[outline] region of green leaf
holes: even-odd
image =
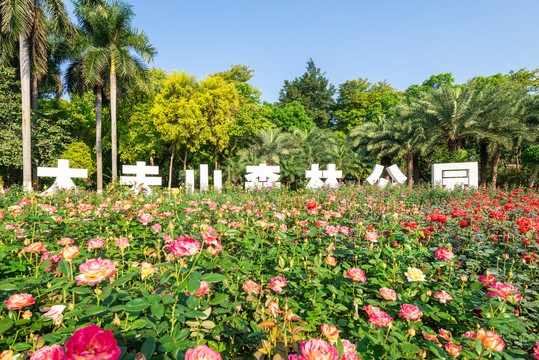
[[[156,348],[156,344],[154,339],[152,338],[154,337],[149,337],[143,344],[141,348],[140,352],[144,354],[144,355],[147,360],[151,359],[151,358],[154,353]]]
[[[125,310],[130,311],[142,311],[146,309],[151,305],[146,298],[138,298],[132,300],[125,304]]]
[[[148,324],[146,320],[144,319],[137,319],[130,326],[132,330],[143,328],[147,326]]]
[[[478,338],[475,342],[474,346],[475,346],[476,353],[479,355],[483,352],[483,347],[481,342]]]
[[[411,355],[414,354],[419,353],[419,352],[421,349],[417,346],[414,344],[406,343],[402,343],[399,345],[401,350],[406,353]]]
[[[159,303],[160,304],[152,304],[150,308],[152,315],[158,319],[160,319],[163,317],[165,310],[165,309],[164,305]]]
[[[477,290],[483,287],[484,285],[484,283],[478,281],[476,282],[475,282],[470,285],[470,289],[473,290]]]
[[[190,280],[187,284],[187,292],[192,294],[198,290],[199,290],[200,286],[200,281],[196,280]]]
[[[111,286],[114,287],[116,287],[124,284],[132,279],[135,275],[134,273],[127,273],[122,276],[114,281]]]
[[[40,270],[43,271],[44,271],[52,265],[52,262],[48,260],[47,261],[43,261],[40,266]]]
[[[205,273],[207,274],[203,274],[200,280],[202,280],[211,283],[216,282],[220,282],[228,278],[227,276],[223,274],[211,273]]]
[[[17,286],[12,283],[6,282],[0,284],[0,290],[5,291],[17,290],[18,288]]]
[[[339,337],[337,341],[337,347],[336,347],[339,353],[339,359],[342,358],[342,357],[344,353],[344,346],[340,337]]]
[[[13,321],[11,319],[7,318],[0,320],[0,334],[4,333],[5,332],[10,329],[13,325]]]
[[[62,274],[68,277],[70,277],[71,273],[70,264],[66,260],[62,258],[58,264],[58,268]]]
[[[219,293],[215,295],[215,297],[208,303],[211,305],[218,305],[222,303],[226,300],[228,299],[228,295],[223,293]]]
[[[185,339],[189,336],[190,332],[190,329],[188,328],[184,328],[175,335],[175,339],[178,341],[184,340]]]

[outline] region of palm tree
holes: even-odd
[[[47,34],[49,29],[57,30],[70,23],[62,0],[28,0],[22,1],[6,0],[0,2],[0,16],[1,20],[0,35],[1,54],[2,58],[14,54],[17,41],[19,46],[19,53],[22,105],[22,129],[23,151],[23,186],[26,190],[30,190],[32,186],[31,151],[31,70],[33,65],[35,77],[46,68],[47,54]],[[50,19],[50,29],[47,25],[46,18]]]
[[[282,158],[287,158],[298,153],[299,149],[295,143],[293,137],[288,133],[284,132],[279,128],[274,128],[270,129],[262,129],[257,135],[255,139],[255,143],[250,147],[249,152],[252,152],[254,156],[270,165],[279,164]]]
[[[102,190],[102,158],[101,125],[102,97],[107,73],[110,83],[111,119],[112,163],[112,180],[117,178],[117,141],[116,118],[117,82],[118,78],[123,81],[124,88],[131,86],[143,87],[149,83],[148,68],[143,64],[151,61],[156,52],[145,34],[131,27],[134,14],[131,6],[121,1],[115,1],[110,4],[97,0],[80,0],[75,3],[75,14],[81,26],[82,38],[79,58],[72,63],[71,79],[79,78],[80,82],[87,87],[94,87],[94,92],[96,96],[96,144],[98,176],[98,192]]]
[[[415,118],[425,120],[425,126],[428,128],[429,136],[433,141],[442,140],[446,141],[450,152],[455,153],[459,151],[462,147],[463,142],[473,122],[477,119],[483,110],[481,103],[481,93],[478,89],[474,80],[473,80],[462,86],[455,87],[450,85],[443,85],[436,91],[429,92],[415,102],[411,104],[410,112],[414,113]]]
[[[331,161],[330,151],[336,147],[336,138],[333,132],[329,129],[321,129],[316,127],[310,130],[303,130],[296,128],[291,128],[291,134],[294,139],[294,143],[297,147],[296,151],[299,158],[302,159],[305,165],[309,165],[315,163],[326,163]]]

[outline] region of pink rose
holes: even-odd
[[[381,288],[380,291],[379,296],[383,297],[386,300],[392,301],[396,301],[397,300],[397,296],[395,290],[387,288]]]
[[[181,257],[187,256],[191,256],[195,254],[199,251],[200,247],[200,243],[194,239],[186,237],[181,236],[177,239],[173,240],[171,244],[166,247],[171,252],[176,256]]]
[[[112,276],[116,273],[116,269],[114,264],[110,260],[98,258],[99,259],[92,259],[87,261],[79,267],[81,275],[76,276],[77,283],[80,284],[86,283],[91,284],[96,284],[101,282],[107,278]]]
[[[274,288],[279,288],[280,291],[283,287],[287,286],[287,282],[285,278],[280,276],[278,276],[276,277],[271,279],[269,283],[273,286],[272,290],[279,292],[279,293],[282,292],[277,290]]]
[[[130,246],[129,240],[126,238],[118,238],[120,239],[116,239],[115,243],[118,248],[120,249],[124,249]]]
[[[211,245],[216,245],[220,243],[220,239],[221,235],[219,234],[217,229],[212,227],[208,227],[204,234],[202,232],[202,237],[206,243],[206,244]]]
[[[206,345],[201,345],[187,351],[185,356],[185,360],[223,360],[220,354],[208,346]]]
[[[88,240],[87,245],[88,246],[87,249],[89,251],[93,249],[99,249],[104,247],[105,245],[105,243],[103,239],[99,238],[96,238]]]
[[[511,285],[499,282],[495,282],[494,284],[489,286],[490,289],[494,289],[496,291],[489,291],[486,296],[497,296],[508,300],[512,298],[517,302],[522,299],[522,295],[516,294],[520,291],[515,287]]]
[[[9,299],[3,303],[8,306],[8,310],[17,310],[27,306],[34,305],[35,301],[32,295],[27,293],[23,293],[21,294],[17,294],[11,295]]]
[[[63,347],[59,345],[54,345],[50,346],[47,346],[43,347],[35,352],[31,355],[30,360],[61,360],[64,354]]]
[[[366,235],[366,240],[370,242],[377,243],[378,241],[379,235],[375,232],[367,232]]]
[[[443,290],[440,292],[436,292],[433,296],[441,302],[439,303],[443,303],[450,302],[453,300],[452,296],[447,293]]]
[[[300,347],[302,354],[299,358],[299,360],[339,360],[339,353],[337,349],[333,346],[324,340],[315,338],[308,341],[302,343]]]
[[[393,320],[388,314],[376,307],[371,305],[364,306],[364,310],[368,312],[369,318],[368,322],[373,323],[376,327],[380,326],[388,328],[391,328]]]
[[[89,325],[76,331],[66,343],[65,346],[66,350],[64,358],[66,360],[96,359],[111,360],[117,359],[120,355],[121,351],[111,330],[105,331],[98,326],[94,325]]]
[[[366,278],[365,273],[360,269],[356,268],[352,268],[347,271],[346,275],[354,281],[361,282],[366,282]]]
[[[399,315],[401,317],[412,320],[418,320],[422,315],[422,313],[417,306],[409,304],[403,304],[401,307]]]
[[[245,281],[243,285],[243,290],[247,292],[249,294],[255,293],[259,293],[260,291],[260,287],[256,282],[249,280],[250,281]]]
[[[209,287],[209,283],[205,281],[200,280],[200,287],[194,294],[195,296],[200,297],[209,293],[210,291]]]
[[[452,259],[453,259],[455,255],[453,254],[451,250],[446,248],[440,247],[435,251],[435,255],[438,260],[440,260],[448,262]]]
[[[337,235],[339,231],[339,229],[338,228],[334,226],[328,225],[325,229],[325,231],[328,235],[333,236]]]
[[[152,216],[149,214],[142,214],[139,219],[139,222],[143,224],[144,225],[146,225],[152,221]]]

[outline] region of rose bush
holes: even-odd
[[[172,359],[296,358],[301,359],[395,359],[442,358],[493,359],[532,358],[538,353],[539,289],[537,270],[539,231],[539,192],[532,190],[448,192],[420,187],[410,190],[397,187],[388,190],[347,186],[334,190],[288,192],[284,189],[248,191],[229,189],[222,193],[158,194],[148,197],[110,192],[104,195],[66,193],[47,198],[27,197],[15,190],[0,195],[0,358],[26,357],[43,358]]]

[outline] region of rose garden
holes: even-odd
[[[34,197],[12,190],[1,195],[0,286],[0,347],[5,349],[1,359],[32,354],[32,359],[151,359],[244,359],[353,359],[406,358],[526,359],[537,354],[539,224],[538,220],[539,194],[536,190],[491,191],[474,189],[449,191],[424,187],[384,189],[345,184],[337,189],[303,190],[291,193],[284,189],[241,190],[232,188],[217,192],[184,193],[176,191],[144,197],[113,190],[104,195],[68,192],[46,197]]]

